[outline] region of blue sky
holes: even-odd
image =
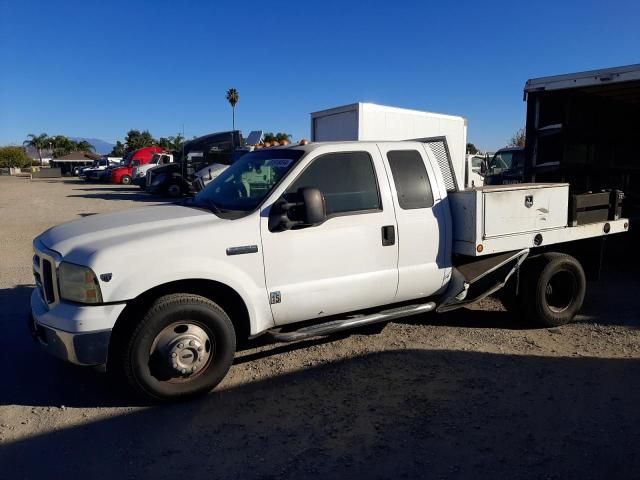
[[[503,146],[515,130],[524,125],[523,83],[529,78],[640,62],[640,1],[554,1],[518,2],[380,1],[355,2],[326,0],[313,2],[122,1],[60,1],[0,0],[0,144],[21,143],[29,132],[100,138],[112,142],[123,138],[128,128],[148,129],[156,136],[174,135],[184,127],[187,137],[231,128],[231,111],[223,95],[230,86],[240,91],[236,125],[246,133],[252,129],[290,132],[296,139],[309,136],[309,112],[358,101],[364,101],[466,116],[469,123],[469,141],[487,150]]]

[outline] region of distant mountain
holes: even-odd
[[[105,141],[98,139],[82,137],[69,137],[75,141],[80,141],[84,140],[88,142],[95,147],[95,153],[102,154],[107,154],[111,152],[114,146],[114,144],[109,143]]]

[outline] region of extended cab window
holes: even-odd
[[[327,215],[350,212],[373,210],[380,210],[381,206],[376,177],[372,160],[369,154],[365,152],[342,152],[323,155],[315,159],[304,171],[288,190],[288,195],[297,192],[299,188],[309,187],[318,188],[325,196]]]
[[[398,201],[401,208],[406,210],[410,209],[429,208],[433,206],[433,194],[427,172],[422,157],[418,151],[412,150],[399,150],[397,151],[389,151],[387,155],[398,197]]]

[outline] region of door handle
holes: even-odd
[[[383,226],[381,230],[382,236],[382,246],[390,246],[395,244],[395,226],[391,225]]]

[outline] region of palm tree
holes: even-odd
[[[173,151],[180,151],[184,142],[184,136],[178,133],[175,137],[170,135],[169,140]]]
[[[230,88],[226,93],[226,98],[232,108],[232,121],[233,129],[235,132],[235,107],[239,100],[239,95],[238,91],[234,88]]]
[[[27,135],[28,139],[23,142],[23,145],[35,148],[38,152],[41,167],[43,163],[42,160],[42,149],[48,145],[49,141],[48,135],[45,133],[38,135],[31,134]]]
[[[55,137],[51,137],[49,140],[53,147],[53,154],[54,158],[58,158],[62,156],[66,155],[72,152],[77,149],[77,143],[71,140],[67,137],[63,135],[56,135]]]

